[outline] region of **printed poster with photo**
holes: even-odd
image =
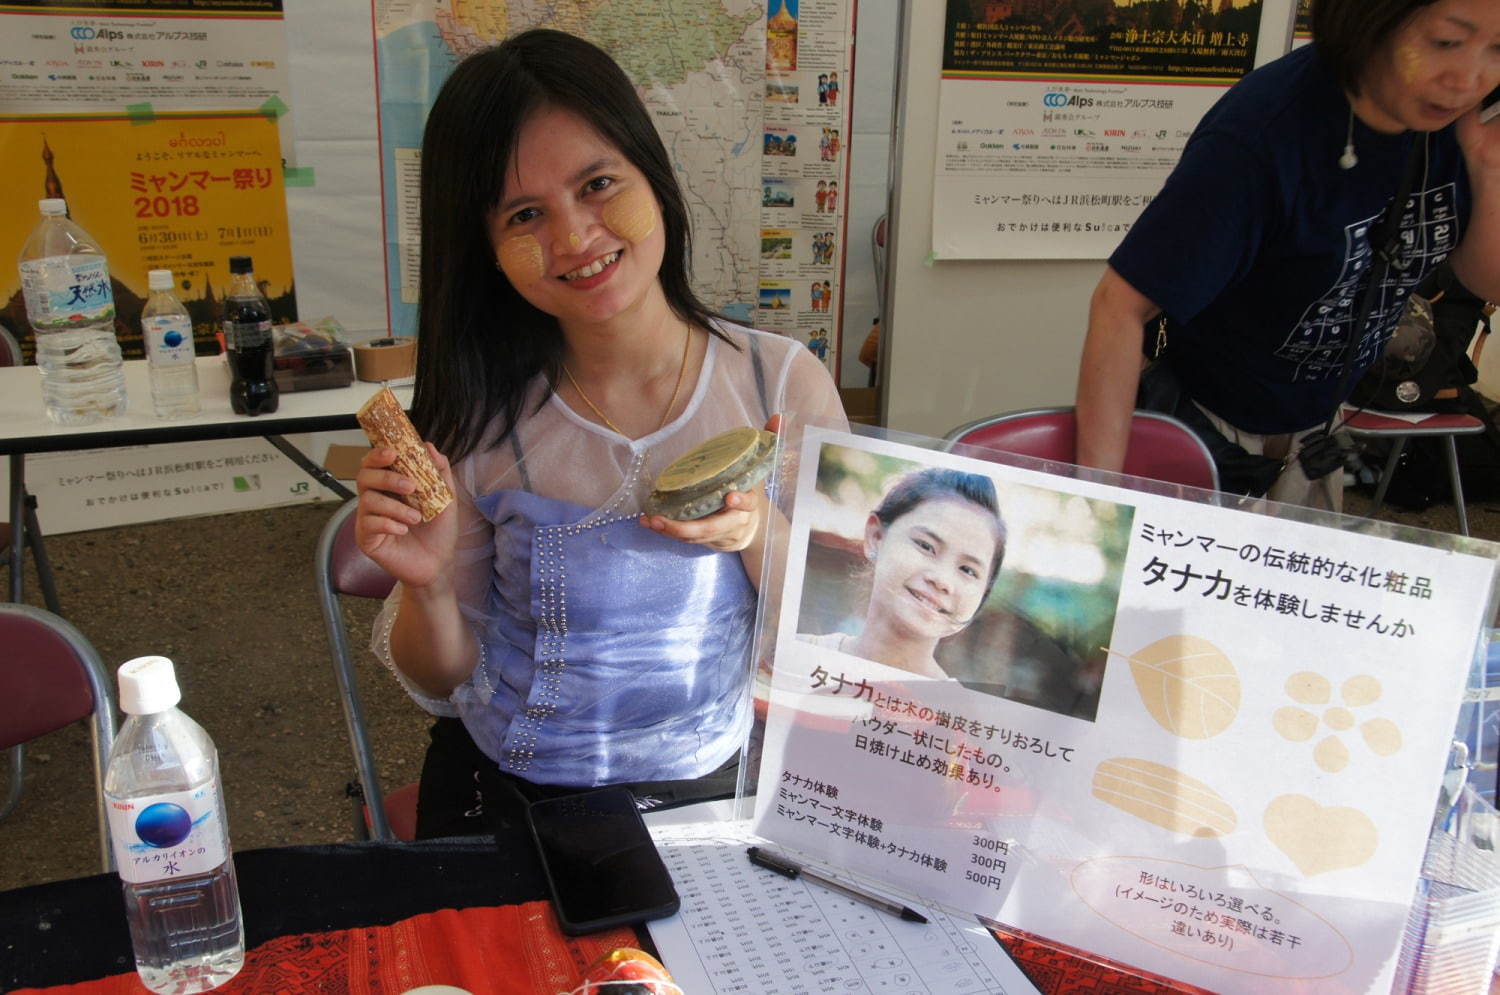
[[[983,0],[947,0],[933,198],[933,251],[937,259],[1105,259],[1160,188],[1200,118],[1227,89],[1251,69],[1285,52],[1294,0],[1230,0],[1186,4],[1104,0],[1086,5],[1054,2],[994,3]]]
[[[1482,542],[1458,552],[1107,486],[846,433],[809,428],[801,449],[757,800],[756,833],[902,890],[1169,977],[1221,992],[1388,990],[1477,638],[1491,602],[1495,551]]]

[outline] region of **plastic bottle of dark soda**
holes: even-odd
[[[268,302],[254,280],[251,256],[235,256],[230,259],[231,277],[224,306],[223,328],[232,378],[230,396],[232,408],[238,414],[256,415],[276,412],[279,404],[279,390],[273,378],[273,339],[271,313]]]

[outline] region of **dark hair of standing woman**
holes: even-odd
[[[990,477],[952,469],[931,467],[904,475],[886,494],[873,513],[883,529],[888,529],[898,519],[926,501],[936,498],[958,499],[969,502],[990,513],[994,518],[997,533],[990,573],[981,602],[987,599],[1001,568],[1007,537],[1007,530],[1000,515],[996,490]]]
[[[1311,32],[1320,55],[1329,65],[1341,87],[1356,96],[1360,91],[1360,78],[1380,48],[1411,14],[1436,0],[1313,0],[1310,15]]]
[[[421,162],[420,288],[418,310],[419,347],[412,416],[418,431],[455,462],[475,450],[497,416],[501,427],[493,443],[504,440],[520,420],[528,383],[539,373],[555,376],[564,345],[557,320],[526,302],[499,270],[488,232],[488,218],[499,202],[520,131],[535,112],[550,108],[568,110],[584,120],[643,172],[660,206],[666,246],[659,278],[668,304],[679,319],[712,332],[711,313],[690,289],[690,219],[670,161],[648,113],[630,81],[609,55],[589,42],[563,32],[541,29],[524,32],[463,60],[444,83],[429,114],[424,131]]]

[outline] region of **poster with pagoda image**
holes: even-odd
[[[108,261],[116,310],[116,332],[126,359],[143,357],[139,316],[148,294],[146,273],[153,269],[171,269],[177,294],[191,315],[199,354],[218,353],[219,304],[228,281],[230,256],[248,255],[277,322],[296,320],[296,303],[278,124],[275,116],[254,112],[157,112],[150,117],[58,114],[0,117],[0,188],[6,191],[6,210],[0,213],[0,254],[14,260],[38,219],[38,200],[57,196],[67,200],[69,216],[98,242]],[[31,363],[35,347],[15,266],[0,267],[0,322],[20,341],[25,359]]]

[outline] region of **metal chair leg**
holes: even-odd
[[[4,820],[15,810],[19,803],[22,795],[24,772],[24,744],[18,744],[9,750],[9,763],[11,779],[4,805],[0,809],[0,820]]]
[[[1465,536],[1470,536],[1467,518],[1465,502],[1462,489],[1459,465],[1456,450],[1456,440],[1454,435],[1448,435],[1444,437],[1453,499],[1461,534]]]
[[[25,498],[26,508],[24,522],[35,563],[44,602],[48,610],[57,615],[62,615],[53,572],[39,526],[36,513],[36,499],[28,493]]]
[[[1392,449],[1382,470],[1379,482],[1374,497],[1371,516],[1376,515],[1383,503],[1390,481],[1409,436],[1397,436],[1394,441]]]

